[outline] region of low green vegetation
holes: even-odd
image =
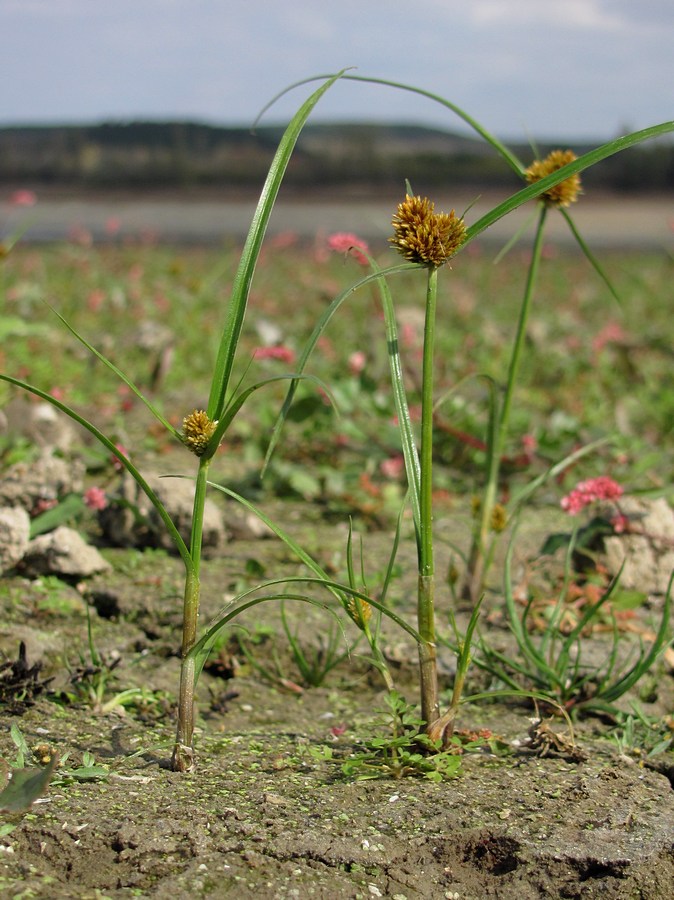
[[[89,438],[82,452],[92,482],[79,503],[65,496],[49,509],[35,510],[35,532],[105,509],[107,488],[123,470],[150,501],[184,566],[181,666],[173,769],[186,772],[194,766],[195,687],[210,653],[240,613],[298,602],[326,614],[325,635],[336,626],[359,634],[387,693],[393,736],[370,741],[358,764],[395,774],[422,773],[438,779],[455,775],[455,725],[487,593],[505,589],[507,618],[525,663],[516,665],[481,642],[481,666],[500,682],[499,692],[531,697],[563,712],[614,703],[654,666],[669,642],[669,589],[655,637],[632,665],[620,663],[617,635],[607,665],[591,677],[579,664],[582,633],[604,609],[616,584],[605,585],[563,640],[557,637],[569,589],[597,560],[588,544],[579,570],[571,537],[556,598],[539,643],[528,637],[533,600],[517,609],[507,557],[505,588],[494,581],[492,566],[504,532],[515,542],[517,525],[537,503],[560,507],[571,515],[624,495],[663,496],[671,487],[671,321],[664,301],[672,274],[672,252],[598,259],[577,231],[569,208],[580,198],[580,175],[602,161],[674,128],[671,122],[626,136],[578,157],[561,149],[526,164],[451,102],[427,94],[467,122],[520,180],[521,189],[472,224],[468,213],[438,212],[432,200],[415,194],[409,182],[393,218],[389,245],[371,248],[355,234],[336,234],[302,247],[291,234],[264,244],[266,228],[299,135],[315,105],[338,78],[364,79],[339,73],[325,80],[300,107],[281,138],[244,246],[210,253],[143,246],[92,248],[82,234],[68,247],[38,249],[6,243],[3,270],[5,304],[1,402],[10,403],[18,389],[69,416]],[[280,575],[259,565],[216,620],[200,631],[204,508],[208,491],[218,491],[263,522],[300,566],[300,575]],[[191,531],[187,538],[143,474],[147,457],[178,450],[198,458],[178,470],[195,485]],[[384,628],[398,628],[418,646],[419,714],[401,698],[381,638]],[[112,663],[98,652],[89,629],[88,677],[72,684],[98,710],[136,702],[137,688],[108,695]],[[532,246],[513,241],[496,259],[478,240],[491,224],[532,200],[537,220]],[[448,572],[436,571],[438,509],[452,510],[472,506],[465,542],[447,539],[455,556]],[[332,638],[321,656],[307,650],[281,613],[287,640],[304,683],[321,682],[339,656]],[[416,619],[392,601],[403,541],[416,550]],[[298,540],[285,520],[265,510],[269,497],[293,497],[317,527],[313,540]],[[457,662],[450,698],[441,698],[437,661],[440,610]],[[564,217],[581,253],[565,258],[546,246],[546,222],[552,214]],[[344,523],[344,551],[333,565],[318,552],[322,529]],[[363,551],[367,531],[385,527],[392,537],[373,574]],[[8,459],[31,457],[32,445],[6,438],[0,452]],[[608,521],[612,534],[629,532],[634,524],[618,505]],[[531,739],[546,754],[556,742],[543,725]],[[465,623],[456,616],[462,604],[470,610]],[[123,500],[135,517],[140,508]]]

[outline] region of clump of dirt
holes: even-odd
[[[337,668],[322,687],[302,689],[286,655],[277,662],[288,678],[265,679],[228,644],[201,684],[196,772],[181,776],[167,769],[173,738],[174,699],[178,676],[180,562],[161,554],[109,551],[114,568],[80,590],[65,586],[59,605],[42,605],[34,584],[22,579],[6,579],[2,647],[9,648],[31,632],[30,650],[62,699],[59,705],[38,694],[13,717],[5,715],[0,737],[0,755],[11,761],[16,753],[9,731],[16,722],[30,747],[65,758],[45,797],[25,814],[5,817],[11,829],[0,840],[0,893],[5,896],[58,897],[198,897],[435,898],[636,897],[668,898],[674,878],[674,795],[668,778],[621,754],[602,729],[581,723],[576,738],[584,753],[537,756],[528,741],[531,711],[502,703],[463,709],[461,727],[486,727],[512,749],[503,758],[484,751],[464,755],[460,776],[439,784],[416,778],[353,781],[342,775],[341,764],[372,735],[374,713],[384,705],[380,680],[358,656]],[[94,640],[102,661],[113,658],[98,715],[73,682],[73,657],[87,658],[87,623],[82,593],[89,598]],[[224,573],[242,571],[255,545],[236,544],[229,559],[207,563],[204,574],[206,617],[215,613],[227,589]],[[282,646],[278,617],[271,615],[250,645],[270,670],[272,648]],[[403,681],[415,649],[390,643],[397,674]],[[106,702],[133,685],[146,689],[130,711]],[[307,613],[288,606],[291,628],[307,629]],[[284,567],[275,544],[265,542],[276,566]]]
[[[30,745],[49,743],[57,753],[70,752],[74,761],[89,751],[109,772],[93,783],[58,775],[47,795],[2,840],[0,890],[5,896],[62,897],[197,897],[204,896],[354,898],[359,897],[504,898],[568,897],[667,898],[674,876],[673,837],[674,795],[666,777],[618,758],[606,743],[584,733],[581,740],[589,755],[581,764],[523,752],[501,759],[485,753],[466,755],[461,776],[441,784],[413,779],[352,782],[342,777],[339,764],[353,749],[378,698],[370,689],[351,694],[318,688],[295,697],[249,678],[236,678],[238,696],[225,714],[208,714],[198,738],[198,770],[183,776],[167,770],[172,731],[169,722],[144,725],[131,717],[94,716],[85,709],[38,704],[21,717],[21,728]],[[524,735],[529,721],[523,713],[502,715],[492,709],[490,728],[505,724],[504,738]],[[7,734],[2,735],[3,751],[9,752]]]

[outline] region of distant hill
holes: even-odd
[[[10,126],[0,128],[0,184],[66,185],[89,188],[216,186],[229,189],[259,188],[284,128],[280,126],[262,126],[253,133],[244,128],[222,127],[192,122],[137,122],[85,125],[39,126]],[[307,125],[301,135],[286,178],[286,185],[304,190],[345,184],[372,191],[410,179],[416,190],[425,191],[442,186],[476,186],[480,188],[517,184],[516,177],[492,148],[479,139],[424,126],[387,124],[336,123]],[[607,188],[629,190],[674,190],[674,145],[670,142],[656,142],[615,156],[588,174],[587,180]],[[528,146],[513,148],[526,161],[534,155]],[[595,145],[571,145],[579,155]],[[539,144],[539,153],[546,154],[551,147]]]

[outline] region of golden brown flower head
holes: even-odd
[[[492,531],[499,533],[505,529],[507,524],[507,513],[503,505],[496,503],[491,510],[490,519],[490,527]]]
[[[440,267],[456,254],[465,239],[466,229],[463,219],[456,216],[454,209],[448,214],[434,212],[434,203],[427,198],[407,195],[404,202],[400,203],[392,221],[394,235],[389,241],[405,259],[433,268]]]
[[[359,598],[351,597],[347,603],[347,610],[353,621],[361,630],[365,629],[371,617],[372,611],[371,605]]]
[[[536,160],[525,170],[525,177],[528,183],[532,184],[549,175],[578,158],[571,150],[554,150],[543,160]],[[567,207],[572,203],[577,201],[579,195],[582,191],[580,176],[575,174],[546,191],[541,195],[541,199],[547,204],[559,207]]]
[[[183,426],[182,439],[186,446],[194,453],[199,456],[203,455],[207,447],[209,442],[215,431],[217,425],[217,421],[212,421],[204,410],[195,410],[183,419]]]

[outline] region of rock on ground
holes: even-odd
[[[68,418],[51,404],[47,402],[35,403],[29,402],[24,399],[15,399],[4,409],[5,421],[2,425],[11,433],[22,435],[38,446],[66,451],[70,449],[75,439],[76,429]]]
[[[674,568],[674,512],[664,498],[649,501],[633,498],[625,498],[620,501],[621,512],[629,517],[633,531],[628,531],[622,535],[605,538],[606,565],[612,574],[617,574],[624,563],[620,578],[620,585],[627,589],[635,589],[646,593],[665,594]]]
[[[0,574],[12,568],[20,561],[29,545],[30,520],[27,512],[22,508],[5,507],[0,510]]]
[[[83,488],[84,464],[80,461],[69,461],[54,455],[51,450],[44,450],[37,460],[17,463],[9,468],[4,474],[0,483],[0,503],[7,506],[22,507],[30,512],[43,502],[56,500],[66,494],[73,492],[81,492]]]
[[[24,573],[32,577],[47,574],[63,575],[73,577],[87,577],[111,568],[95,547],[89,546],[75,530],[62,526],[49,533],[38,536],[29,544],[21,565]]]
[[[100,513],[99,520],[104,536],[112,545],[124,547],[152,547],[175,551],[175,546],[156,509],[131,475],[124,473],[118,494],[111,494],[111,504]],[[184,540],[189,541],[195,489],[194,482],[186,479],[162,477],[158,474],[146,474],[145,479],[165,507]],[[222,515],[216,504],[207,498],[204,511],[203,548],[206,555],[217,550],[227,542],[227,536]]]

